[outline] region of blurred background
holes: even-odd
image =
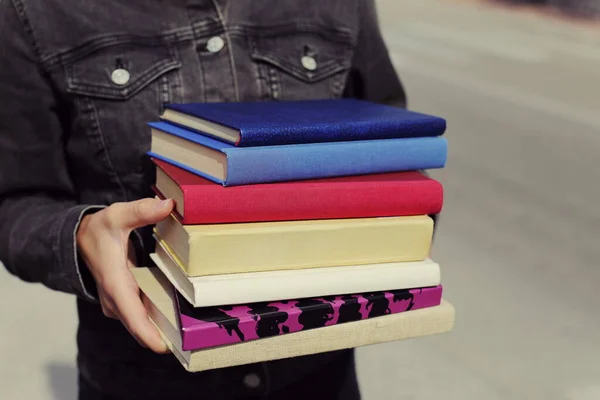
[[[495,399],[600,400],[600,148],[600,0],[382,0],[378,2],[382,29],[398,72],[407,89],[410,109],[440,115],[448,120],[449,161],[445,169],[433,173],[445,186],[445,204],[435,239],[433,258],[441,264],[446,296],[457,309],[456,328],[449,334],[358,349],[358,372],[364,399],[438,400]],[[0,355],[0,367],[0,399],[49,399],[74,400],[76,396],[75,341],[76,318],[73,298],[33,285],[23,284],[0,267]]]

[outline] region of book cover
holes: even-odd
[[[326,326],[318,329],[311,329],[288,334],[273,336],[258,340],[246,341],[233,344],[190,351],[182,350],[175,291],[157,268],[133,268],[132,272],[142,292],[142,299],[148,311],[151,320],[157,327],[164,341],[181,364],[188,371],[195,372],[320,353],[381,343],[427,336],[451,331],[454,325],[455,317],[454,307],[443,299],[440,305],[345,323]]]
[[[155,225],[156,235],[167,243],[189,276],[219,275],[236,273],[330,267],[352,265],[414,261],[423,261],[429,256],[433,231],[433,220],[428,216],[415,216],[268,222],[201,225],[183,225],[172,215]]]
[[[228,188],[216,184],[202,177],[160,160],[152,159],[157,167],[157,174],[155,190],[160,197],[175,198],[177,215],[183,225],[221,223],[306,220],[324,219],[424,215],[438,214],[441,210],[443,202],[443,188],[441,183],[417,171],[345,177],[265,184],[245,185]]]
[[[195,103],[166,105],[166,110],[173,110],[182,114],[235,130],[238,134],[233,144],[240,147],[263,146],[341,141],[385,139],[430,136],[438,136],[443,134],[446,128],[446,121],[442,118],[396,107],[355,99],[334,99],[332,100],[307,100],[280,102]],[[207,134],[210,129],[204,127],[203,134]],[[185,124],[188,129],[191,124]]]
[[[177,298],[183,350],[193,350],[260,339],[338,324],[403,312],[439,305],[442,297],[442,286],[405,290],[394,290],[360,294],[257,303],[242,305],[195,308],[177,291]]]
[[[195,307],[201,307],[262,302],[293,298],[303,298],[412,288],[438,286],[441,282],[440,266],[430,259],[424,261],[344,266],[261,272],[253,272],[189,277],[166,243],[155,236],[157,242],[155,253],[150,254],[150,258],[177,290]]]
[[[427,137],[336,142],[240,148],[163,122],[149,123],[152,130],[152,145],[148,155],[160,159],[225,186],[230,186],[348,176],[433,169],[444,167],[447,155],[447,140],[443,137]]]

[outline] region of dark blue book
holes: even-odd
[[[395,107],[356,99],[338,99],[334,100],[317,100],[274,102],[203,103],[173,104],[167,105],[161,119],[193,131],[210,136],[238,147],[246,147],[345,141],[441,136],[446,130],[446,121],[442,118]]]
[[[441,168],[445,165],[447,154],[447,140],[442,137],[430,137],[352,141],[240,148],[164,122],[149,123],[152,131],[152,146],[148,155],[160,159],[225,186],[291,181],[342,176],[347,176]]]

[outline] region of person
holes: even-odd
[[[147,154],[151,139],[147,122],[158,120],[164,104],[189,102],[279,101],[349,97],[406,107],[405,92],[392,64],[379,28],[374,0],[136,0],[120,1],[8,0],[0,2],[0,258],[8,270],[24,281],[41,283],[49,288],[76,295],[79,322],[77,337],[80,399],[297,398],[358,399],[360,395],[355,372],[353,350],[347,350],[188,374],[167,350],[147,316],[129,268],[150,265],[148,256],[154,249],[150,227],[170,214],[174,202],[154,200],[151,188],[156,175]]]

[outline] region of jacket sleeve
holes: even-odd
[[[75,233],[83,214],[97,210],[102,206],[77,204],[74,186],[69,176],[68,163],[65,153],[65,144],[68,140],[60,120],[61,106],[48,79],[40,69],[36,50],[24,23],[10,1],[2,1],[0,5],[0,148],[0,260],[10,272],[25,281],[41,283],[52,289],[77,295],[91,301],[95,300],[93,283],[86,267],[80,270],[75,240]]]
[[[406,107],[406,97],[404,88],[393,66],[385,43],[380,30],[377,12],[374,0],[360,0],[359,5],[359,34],[355,52],[345,88],[344,97],[353,97],[380,103],[393,105],[404,108]]]

